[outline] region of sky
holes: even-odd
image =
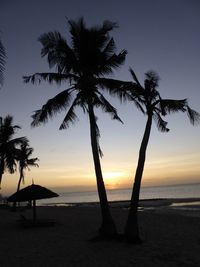
[[[58,191],[68,191],[91,190],[96,189],[96,184],[90,142],[88,117],[81,110],[77,110],[79,121],[67,130],[59,131],[59,127],[65,114],[60,114],[43,126],[30,128],[32,111],[39,109],[47,100],[68,87],[68,84],[60,86],[43,83],[39,85],[24,84],[22,77],[37,72],[49,72],[47,60],[40,57],[41,45],[38,41],[39,36],[44,33],[57,30],[69,41],[68,27],[66,18],[75,20],[83,16],[88,27],[101,24],[105,19],[118,23],[119,27],[109,34],[114,37],[118,52],[125,48],[128,52],[125,64],[110,77],[122,80],[132,80],[128,68],[132,67],[142,83],[144,79],[144,73],[152,69],[160,75],[159,92],[163,98],[181,99],[188,98],[190,106],[200,112],[200,81],[199,51],[200,45],[200,2],[196,0],[128,0],[121,1],[109,0],[105,1],[79,0],[32,0],[0,0],[0,36],[6,50],[7,56],[4,85],[0,92],[0,115],[4,117],[8,114],[13,115],[15,124],[22,126],[16,136],[26,136],[30,141],[30,146],[34,148],[33,157],[39,157],[39,167],[26,171],[25,186],[34,182]],[[159,133],[154,123],[148,148],[142,186],[154,186],[200,182],[200,127],[191,126],[185,114],[174,114],[166,118],[170,129],[170,133]],[[99,110],[95,110],[98,117],[98,123],[101,133],[100,144],[104,154],[102,161],[102,168],[107,189],[124,188],[132,186],[141,141],[144,130],[146,119],[131,103],[121,104],[118,99],[106,96],[116,108],[124,124],[111,120],[108,114],[104,114]],[[3,177],[1,194],[9,194],[16,190],[19,173],[11,174],[5,173]]]

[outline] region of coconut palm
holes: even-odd
[[[135,177],[132,193],[130,207],[129,211],[128,218],[125,229],[125,236],[128,241],[133,242],[139,242],[141,241],[139,233],[138,222],[138,216],[137,216],[139,197],[141,184],[143,172],[145,161],[146,151],[150,135],[152,123],[152,119],[156,122],[157,128],[162,132],[168,132],[167,123],[163,118],[165,115],[176,112],[186,112],[192,125],[197,124],[200,120],[200,114],[190,108],[186,99],[180,100],[162,99],[157,89],[158,85],[159,77],[155,72],[151,71],[146,74],[146,78],[144,82],[144,87],[140,84],[133,70],[130,68],[130,72],[134,81],[130,87],[129,85],[129,92],[131,96],[132,100],[143,114],[147,115],[147,120],[145,129],[142,141],[139,152],[139,157]]]
[[[25,173],[25,169],[31,170],[30,169],[30,167],[39,167],[39,165],[37,163],[39,159],[37,158],[30,158],[33,152],[33,148],[29,147],[29,144],[27,143],[23,143],[25,144],[21,144],[21,145],[17,152],[17,159],[19,166],[19,171],[20,175],[18,184],[17,189],[18,192],[20,189],[21,182],[24,183]]]
[[[4,68],[5,64],[5,60],[6,56],[5,49],[0,39],[0,86],[4,85],[3,84],[4,77],[3,76]]]
[[[16,165],[17,147],[27,141],[26,137],[20,137],[14,138],[15,135],[17,131],[17,130],[21,128],[17,125],[13,125],[13,117],[9,115],[8,114],[5,118],[1,118],[0,125],[0,186],[1,184],[2,177],[5,171],[8,170],[11,174],[12,172],[13,174],[16,169]]]
[[[41,53],[42,57],[47,56],[48,63],[50,68],[55,67],[57,72],[51,73],[37,73],[31,76],[24,77],[24,81],[34,83],[44,81],[51,83],[55,82],[59,84],[69,81],[70,87],[58,94],[47,102],[40,110],[34,112],[32,126],[37,126],[48,121],[48,119],[63,110],[68,110],[59,129],[65,129],[69,127],[71,123],[75,122],[77,118],[74,110],[79,106],[89,117],[91,144],[95,170],[98,191],[102,215],[102,223],[100,229],[100,234],[106,236],[112,236],[116,234],[116,228],[110,212],[101,168],[100,157],[102,154],[99,143],[100,132],[97,123],[97,118],[95,115],[95,108],[100,108],[105,112],[110,114],[112,118],[121,121],[116,110],[106,99],[101,90],[105,88],[108,92],[112,93],[113,88],[119,87],[122,83],[117,80],[105,78],[105,75],[112,73],[114,69],[119,67],[125,62],[126,51],[122,51],[118,54],[115,53],[115,41],[109,36],[109,32],[115,28],[116,24],[111,22],[105,21],[102,26],[87,28],[82,17],[77,21],[68,20],[70,36],[71,37],[70,44],[63,38],[59,32],[51,32],[43,34],[39,39],[42,45],[42,49]]]

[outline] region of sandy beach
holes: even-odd
[[[149,266],[169,267],[177,266],[186,267],[200,266],[200,208],[198,199],[191,200],[167,200],[143,201],[139,215],[141,233],[143,241],[142,245],[133,245],[122,242],[110,241],[100,241],[96,242],[89,240],[96,235],[100,220],[100,215],[98,205],[81,205],[66,207],[37,207],[37,214],[40,219],[45,218],[54,219],[56,223],[51,227],[23,228],[17,221],[20,215],[19,212],[13,212],[7,208],[0,208],[0,266],[3,267],[41,267],[61,267],[65,266],[72,267],[85,266],[94,267],[108,267],[113,266],[126,267],[133,266],[142,267]],[[123,230],[128,211],[124,202],[120,203],[113,203],[111,209],[119,231]],[[20,212],[28,217],[32,215],[31,210],[22,211]]]

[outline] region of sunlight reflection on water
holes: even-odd
[[[141,190],[140,199],[161,199],[170,198],[174,199],[179,198],[200,198],[200,184],[193,184],[188,185],[183,185],[156,187],[143,187]],[[89,192],[63,192],[59,193],[59,197],[51,199],[45,199],[37,201],[38,205],[50,204],[65,205],[68,203],[80,203],[99,202],[98,195],[96,191],[91,191]],[[115,190],[107,190],[108,200],[111,201],[117,201],[130,200],[131,194],[131,189],[119,189]]]

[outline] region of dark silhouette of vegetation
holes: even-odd
[[[47,56],[48,63],[50,68],[56,67],[56,72],[46,73],[37,73],[31,76],[24,77],[24,82],[31,82],[34,84],[37,82],[46,81],[51,84],[54,82],[61,85],[67,81],[69,81],[71,87],[63,91],[50,100],[39,110],[34,112],[32,126],[37,126],[48,121],[49,118],[62,111],[68,110],[59,129],[65,129],[69,127],[71,123],[75,122],[77,118],[74,110],[78,107],[82,108],[83,112],[88,114],[89,118],[91,143],[98,191],[102,215],[102,223],[99,232],[102,236],[110,237],[116,235],[116,228],[110,212],[101,168],[100,157],[102,154],[99,143],[100,132],[97,123],[97,118],[95,115],[95,108],[100,108],[105,112],[110,114],[112,118],[121,121],[116,110],[106,99],[102,93],[103,89],[112,94],[120,93],[116,88],[120,88],[122,82],[112,79],[105,78],[105,75],[111,74],[113,70],[121,66],[125,62],[126,51],[124,50],[118,54],[114,53],[116,49],[114,40],[109,36],[109,32],[115,28],[116,24],[105,20],[102,26],[87,28],[84,22],[83,17],[77,21],[68,20],[70,36],[71,37],[70,44],[63,38],[59,32],[49,32],[42,35],[39,39],[42,45],[42,49],[41,53],[42,57]]]
[[[3,72],[4,74],[5,64],[6,54],[5,49],[1,40],[0,41],[0,88],[3,84],[4,78]]]
[[[21,182],[24,183],[25,175],[25,169],[31,170],[30,169],[30,167],[39,167],[39,165],[37,163],[39,159],[37,158],[30,158],[33,152],[33,148],[30,147],[28,143],[23,143],[25,144],[21,144],[20,148],[17,151],[17,159],[19,167],[19,171],[20,175],[18,184],[17,189],[18,192],[20,189]]]
[[[23,144],[27,142],[27,138],[26,137],[22,137],[14,138],[15,135],[17,131],[17,130],[21,128],[17,125],[13,125],[13,117],[9,115],[8,115],[4,118],[0,118],[0,186],[1,184],[2,176],[6,170],[10,172],[10,173],[14,173],[16,169],[16,165],[17,155],[18,146]]]
[[[140,190],[143,172],[145,161],[146,151],[150,135],[152,123],[152,119],[156,122],[157,128],[162,132],[168,132],[167,123],[163,118],[165,115],[176,112],[186,112],[192,125],[199,123],[200,119],[200,114],[190,108],[186,99],[180,100],[162,99],[157,89],[159,79],[156,73],[151,71],[151,72],[146,73],[146,78],[144,82],[144,87],[140,84],[133,70],[131,68],[130,72],[134,81],[131,86],[125,89],[128,91],[133,102],[140,111],[147,116],[147,120],[145,129],[142,141],[139,152],[139,157],[135,177],[132,193],[130,207],[129,211],[128,218],[125,229],[125,238],[130,242],[137,243],[141,242],[138,225],[138,206]]]

